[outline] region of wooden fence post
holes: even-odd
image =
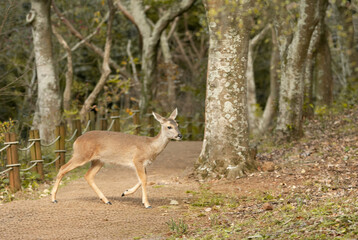
[[[18,162],[18,153],[17,151],[18,143],[16,140],[16,134],[14,133],[5,133],[5,141],[11,145],[6,149],[7,153],[7,166],[13,168],[9,172],[10,189],[14,192],[19,190],[21,189],[20,170],[20,165]]]
[[[74,119],[76,120],[72,120],[72,131],[78,130],[77,131],[75,135],[75,139],[77,139],[80,135],[81,137],[82,132],[81,125],[81,121],[78,119]]]
[[[193,117],[189,116],[187,118],[187,128],[188,140],[193,140],[193,131],[192,118]]]
[[[59,170],[61,166],[65,164],[65,152],[66,154],[65,145],[65,139],[66,135],[65,132],[65,128],[63,124],[56,126],[56,130],[55,133],[56,137],[60,136],[60,137],[56,142],[56,147],[55,154],[56,152],[56,157],[60,156],[60,157],[56,162],[56,170]]]
[[[95,130],[96,126],[96,117],[94,112],[92,111],[91,110],[88,114],[88,118],[91,122],[90,123],[89,130]]]
[[[150,108],[148,111],[147,117],[148,115],[148,122],[149,132],[149,136],[154,137],[155,135],[154,122],[154,118],[151,113],[152,113],[152,111]]]
[[[140,114],[138,105],[134,105],[133,110],[134,110],[134,114],[135,114],[133,117],[133,123],[136,127],[135,130],[135,134],[138,135],[140,134],[140,116],[139,116]]]
[[[44,180],[43,164],[42,160],[41,147],[40,141],[39,130],[30,130],[29,137],[31,139],[35,142],[33,146],[30,148],[31,160],[34,161],[38,161],[34,169],[40,176],[40,180]]]
[[[112,129],[113,131],[120,132],[120,112],[118,111],[113,110],[111,113],[111,120],[115,120],[114,121]]]
[[[100,121],[100,130],[106,131],[108,128],[108,122],[106,118],[101,118]]]

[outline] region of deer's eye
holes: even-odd
[[[169,129],[172,129],[172,127],[170,126],[166,127]]]

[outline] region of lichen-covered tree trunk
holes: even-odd
[[[54,136],[54,132],[55,126],[59,124],[61,115],[61,103],[57,78],[55,73],[52,49],[50,15],[50,8],[51,0],[31,0],[31,9],[26,18],[27,22],[32,24],[32,28],[33,40],[37,73],[38,85],[38,95],[33,126],[40,130],[40,137],[46,141],[50,141]]]
[[[298,137],[302,135],[302,111],[304,95],[304,67],[312,34],[318,21],[318,15],[317,13],[319,4],[327,0],[314,1],[308,0],[301,0],[299,4],[299,16],[295,32],[293,33],[293,37],[285,35],[284,31],[281,31],[282,35],[279,36],[281,47],[280,45],[281,63],[281,79],[279,103],[279,114],[276,129],[280,136],[285,138]]]
[[[206,0],[205,4],[209,29],[210,40],[207,82],[205,116],[205,133],[202,150],[196,166],[196,170],[200,177],[206,178],[207,177],[219,178],[223,177],[232,178],[243,175],[245,171],[249,168],[251,161],[249,151],[249,141],[248,126],[246,72],[249,40],[247,16],[243,15],[248,12],[248,8],[249,1],[244,1],[240,3],[236,1],[212,0]]]

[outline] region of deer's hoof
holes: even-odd
[[[127,190],[123,192],[121,196],[122,197],[126,196],[125,195],[125,192],[128,192],[128,190]]]
[[[147,206],[146,209],[152,209],[152,207],[151,206]]]
[[[111,205],[113,204],[109,201],[105,204],[110,205]]]
[[[59,201],[56,200],[52,201],[52,203],[59,203],[57,202]]]

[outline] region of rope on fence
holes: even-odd
[[[7,167],[17,167],[22,165],[19,163],[15,163],[17,164],[9,164],[5,166]]]
[[[5,146],[6,145],[18,144],[20,142],[16,141],[12,141],[14,142],[4,142]]]
[[[110,131],[112,128],[114,124],[115,120],[113,119],[110,125],[107,130],[108,131]]]
[[[35,141],[33,141],[28,147],[22,148],[18,148],[18,150],[22,151],[26,151],[30,149],[35,143]]]
[[[77,132],[77,129],[74,130],[76,131],[74,131],[72,136],[68,139],[65,139],[66,142],[68,142],[72,141],[75,136]]]
[[[0,171],[0,175],[1,175],[7,172],[12,170],[13,168],[12,169],[11,167],[7,169],[1,172]]]
[[[57,136],[56,139],[55,139],[49,144],[45,144],[41,143],[41,146],[46,147],[48,147],[52,145],[57,142],[60,138],[60,136]]]
[[[44,164],[45,167],[52,164],[58,160],[59,158],[60,160],[60,155],[56,158],[52,161],[52,162]]]
[[[32,163],[34,164],[29,167],[25,169],[20,169],[21,172],[23,172],[27,171],[31,169],[37,165],[37,163]]]
[[[9,147],[11,146],[9,145],[7,145],[1,149],[0,148],[0,152],[4,151],[5,150]]]
[[[90,125],[91,121],[92,120],[88,120],[87,124],[85,128],[82,133],[83,135],[86,131],[87,132],[88,129]]]
[[[64,150],[54,150],[54,153],[64,153],[62,152],[66,153],[68,151]]]

